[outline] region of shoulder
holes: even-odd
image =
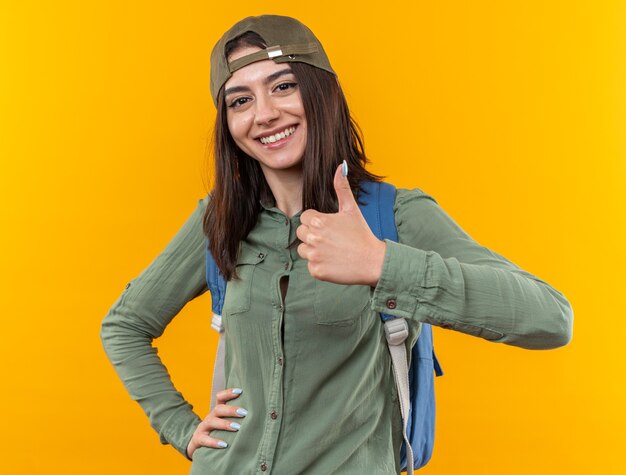
[[[207,193],[203,198],[199,198],[198,201],[197,206],[202,209],[206,209],[207,206],[210,199],[210,193]]]
[[[400,225],[406,218],[412,220],[417,217],[423,218],[428,215],[440,212],[440,206],[436,199],[429,193],[423,189],[415,187],[413,188],[406,188],[396,187],[393,183],[382,181],[376,187],[376,183],[367,183],[366,193],[380,189],[379,204],[383,209],[388,209],[392,206],[396,221],[396,225]]]
[[[400,241],[426,250],[433,249],[441,249],[446,242],[474,241],[471,237],[442,206],[431,194],[419,188],[397,188],[394,210],[394,215]]]
[[[442,219],[444,212],[437,201],[431,194],[420,188],[397,188],[394,207],[394,213],[399,235],[401,236],[407,233],[412,234],[417,233],[423,237],[431,232],[433,226]]]
[[[197,198],[196,205],[191,210],[181,230],[182,234],[185,234],[188,238],[194,235],[194,239],[199,239],[203,237],[203,224],[210,196],[209,194],[208,194],[201,198]]]
[[[397,188],[394,209],[396,212],[404,208],[422,204],[425,201],[430,201],[436,204],[438,204],[435,198],[430,194],[419,188],[413,188],[409,189],[405,188]]]
[[[211,198],[209,192],[203,197],[197,199],[196,207],[193,212],[193,216],[198,220],[202,220],[206,212],[209,202]]]

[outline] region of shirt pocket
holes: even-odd
[[[370,294],[368,286],[358,285],[344,285],[316,280],[315,286],[314,311],[316,323],[320,325],[347,326],[351,326],[355,324],[369,302]]]
[[[251,293],[254,279],[255,271],[258,267],[266,258],[267,254],[266,250],[258,247],[249,245],[243,241],[236,267],[236,271],[239,278],[231,280],[227,283],[226,294],[224,298],[223,313],[232,315],[246,312],[250,309],[251,303]]]

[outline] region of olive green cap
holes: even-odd
[[[210,89],[213,100],[216,105],[218,94],[225,82],[229,79],[233,72],[257,61],[272,59],[277,63],[290,62],[303,62],[330,72],[335,73],[321,44],[310,29],[296,19],[290,17],[274,15],[250,16],[238,22],[225,33],[213,48],[211,55],[211,66]],[[225,47],[228,42],[249,31],[254,32],[261,36],[268,46],[267,48],[237,59],[229,64],[225,55]]]

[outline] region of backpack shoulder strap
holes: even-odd
[[[381,313],[380,315],[384,325],[386,337],[392,361],[393,370],[397,388],[403,424],[403,436],[406,449],[407,467],[407,473],[412,475],[414,466],[412,448],[407,434],[410,406],[409,379],[409,368],[405,341],[409,334],[407,321],[403,318],[399,318]],[[388,239],[397,243],[398,239],[394,209],[396,193],[396,188],[391,183],[364,181],[361,184],[360,209],[372,232],[380,239]]]
[[[209,248],[207,242],[206,257],[206,280],[211,295],[213,316],[211,326],[220,334],[219,338],[213,375],[211,402],[210,407],[211,409],[215,406],[217,401],[216,396],[217,392],[225,388],[225,377],[224,366],[225,352],[224,329],[222,321],[222,312],[226,290],[226,281],[220,271]]]
[[[212,320],[212,327],[221,334],[223,332],[222,319],[221,315],[226,291],[226,282],[217,265],[212,254],[209,249],[207,242],[206,259],[206,279],[209,290],[211,294],[213,315]]]
[[[361,192],[358,199],[360,210],[374,234],[380,239],[389,239],[393,241],[398,241],[394,212],[396,189],[394,185],[384,182],[363,181],[361,184]]]

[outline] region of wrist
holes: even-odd
[[[376,244],[373,248],[371,264],[372,265],[368,266],[371,270],[371,275],[369,279],[369,283],[370,287],[375,288],[377,285],[382,273],[386,251],[387,246],[385,240],[376,240]]]
[[[192,460],[193,453],[197,447],[195,447],[195,445],[193,442],[193,437],[188,444],[186,450],[187,457],[191,460]]]

